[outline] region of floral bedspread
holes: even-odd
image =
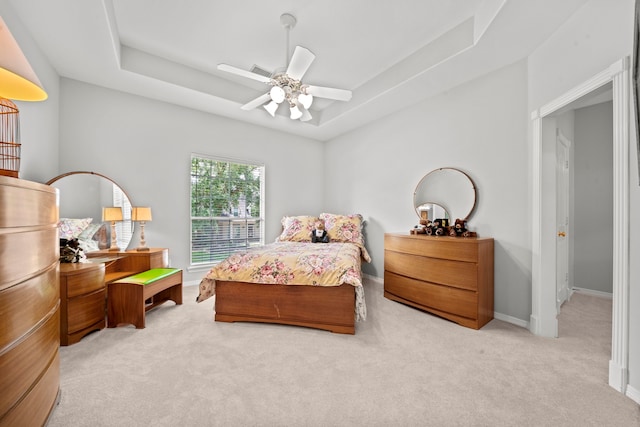
[[[362,284],[361,267],[362,252],[358,245],[350,243],[275,242],[261,247],[233,254],[210,270],[200,283],[197,301],[201,303],[215,294],[215,280],[222,280],[268,284],[324,286],[338,286],[342,284],[349,284],[355,286],[356,296],[356,304],[355,308],[356,320],[364,320],[366,316],[366,308]]]

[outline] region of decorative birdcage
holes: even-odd
[[[20,142],[19,119],[19,111],[16,105],[10,99],[0,98],[0,175],[9,176],[18,178],[20,163],[20,152],[21,146]]]

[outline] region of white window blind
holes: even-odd
[[[191,155],[191,265],[200,265],[217,263],[235,252],[264,244],[264,165],[254,164],[199,155]]]
[[[132,237],[133,227],[131,219],[131,211],[132,207],[128,198],[119,186],[113,184],[113,207],[121,207],[123,212],[123,220],[116,222],[116,236],[117,246],[122,250],[126,250]]]

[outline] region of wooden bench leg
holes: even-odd
[[[107,315],[109,328],[113,328],[121,324],[133,324],[137,329],[141,329],[145,327],[145,310],[143,296],[143,291],[144,285],[125,283],[110,283],[108,289],[108,311]]]

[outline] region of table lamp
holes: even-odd
[[[111,243],[109,251],[118,251],[121,249],[117,246],[116,231],[115,222],[124,220],[123,219],[122,207],[103,207],[102,216],[102,220],[106,222],[111,222]]]
[[[141,226],[140,235],[140,246],[135,250],[140,251],[150,251],[146,244],[144,232],[145,223],[152,220],[151,207],[132,207],[132,221],[140,222],[140,228]]]
[[[9,99],[24,101],[42,101],[48,97],[41,84],[17,43],[2,18],[0,16],[0,175],[18,178],[20,163],[20,152],[19,111],[16,105]]]

